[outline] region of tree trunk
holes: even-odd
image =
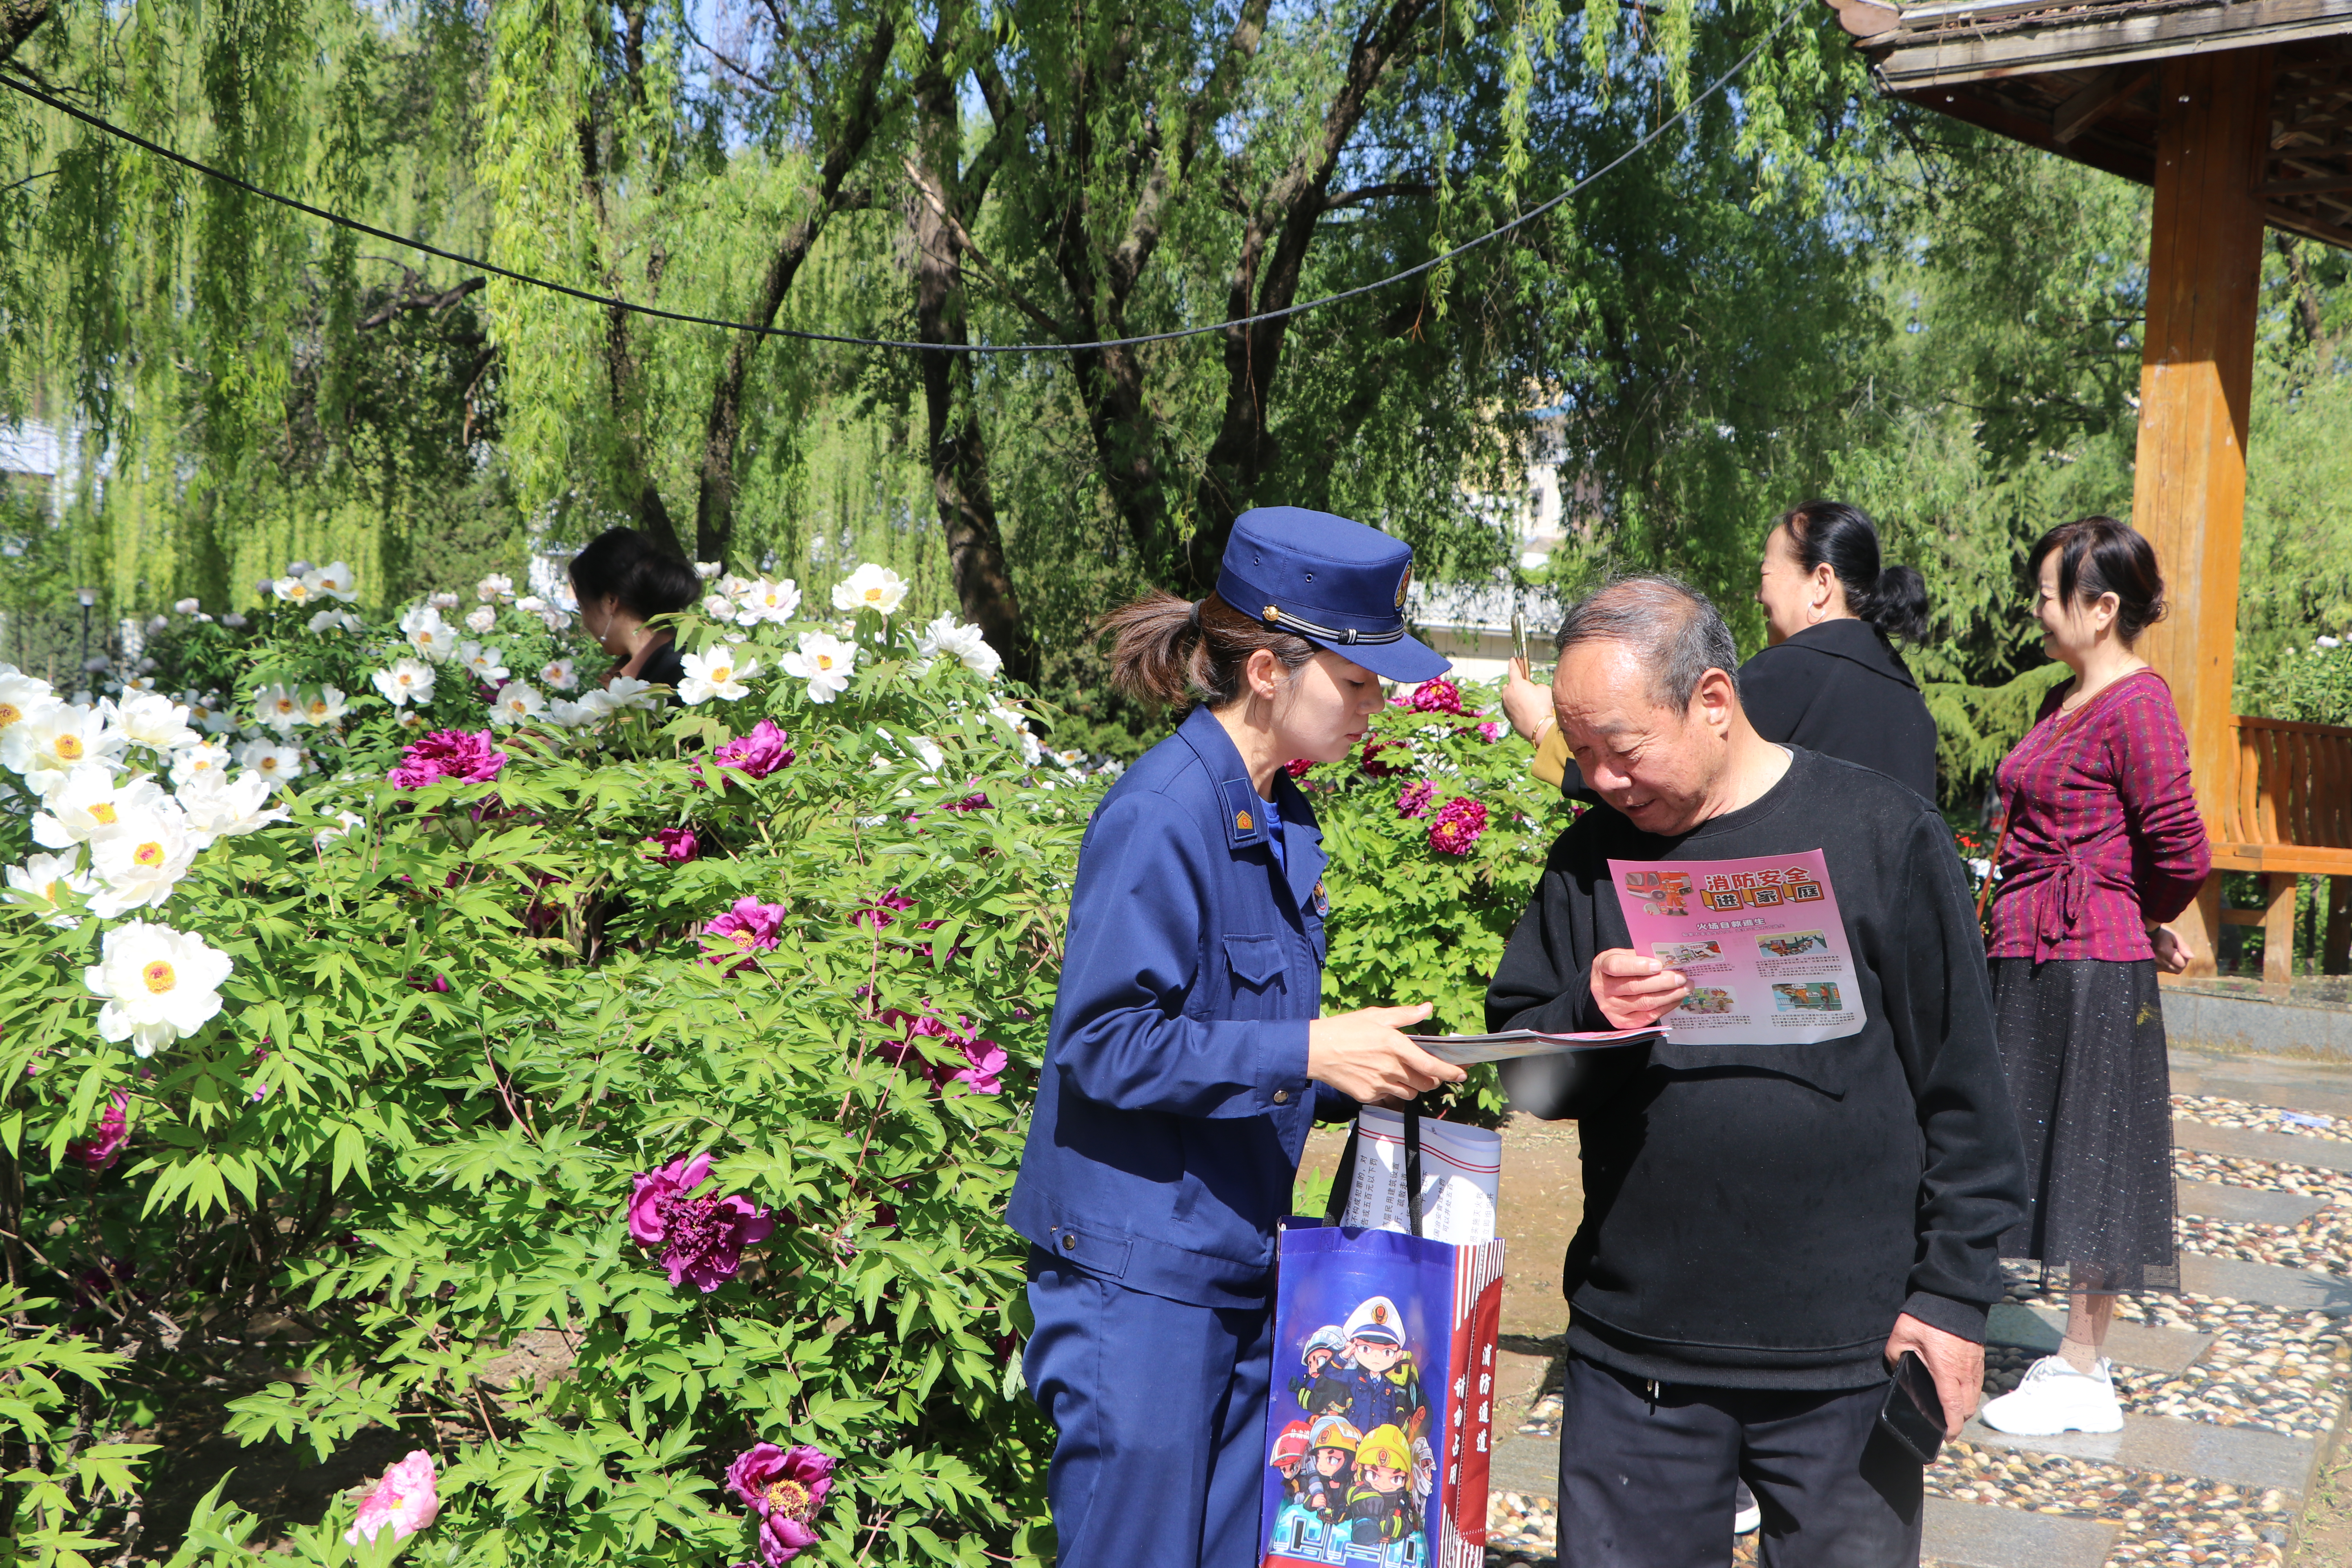
[[[935,498],[963,618],[980,626],[1014,679],[1034,680],[1036,662],[1006,564],[992,499],[987,448],[975,402],[971,354],[927,351],[919,356],[927,410],[927,446]],[[912,207],[918,336],[925,343],[963,344],[969,342],[963,273],[965,229],[960,105],[943,63],[969,16],[960,0],[945,0],[930,51],[930,64],[915,84],[918,130],[909,172],[918,186]]]
[[[0,0],[0,64],[10,59],[18,47],[51,15],[54,0]]]
[[[839,208],[845,177],[863,155],[882,118],[878,92],[896,38],[891,12],[878,12],[874,30],[835,121],[835,135],[825,149],[811,205],[801,217],[786,226],[764,274],[751,320],[761,326],[772,326],[796,275],[832,213]],[[765,339],[761,333],[737,335],[715,380],[705,422],[705,441],[698,479],[696,554],[699,560],[725,562],[731,542],[736,491],[735,463],[741,433],[741,403],[751,363]]]
[[[618,452],[614,489],[625,508],[635,515],[640,529],[675,552],[682,552],[681,542],[650,469],[644,436],[641,373],[633,346],[631,312],[616,304],[605,308],[604,371]],[[595,118],[583,114],[578,127],[583,187],[595,222],[599,258],[614,253]],[[598,261],[600,278],[607,293],[617,299],[624,294],[619,270]]]

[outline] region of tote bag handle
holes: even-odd
[[[1403,1112],[1408,1215],[1411,1234],[1418,1238],[1423,1235],[1422,1203],[1422,1147],[1420,1112],[1410,1108]],[[1360,1122],[1352,1127],[1332,1181],[1324,1218],[1325,1226],[1339,1226],[1351,1193],[1361,1138]]]

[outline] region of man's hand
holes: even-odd
[[[1611,949],[1595,955],[1589,982],[1595,1002],[1613,1027],[1622,1029],[1644,1027],[1654,1024],[1690,994],[1688,978],[1658,961],[1627,949]]]
[[[1980,1397],[1984,1369],[1984,1347],[1927,1324],[1906,1313],[1900,1316],[1885,1347],[1885,1356],[1891,1368],[1906,1351],[1916,1352],[1930,1373],[1947,1418],[1946,1438],[1957,1438],[1968,1419],[1974,1414]]]
[[[1549,686],[1533,683],[1527,659],[1516,657],[1507,663],[1506,680],[1501,700],[1504,712],[1517,734],[1531,743],[1540,744],[1546,731],[1557,723]]]
[[[1458,1081],[1466,1077],[1464,1069],[1430,1055],[1402,1035],[1402,1026],[1424,1021],[1434,1009],[1429,1004],[1405,1007],[1370,1008],[1315,1020],[1309,1026],[1307,1076],[1363,1104],[1407,1100],[1441,1083]]]
[[[2182,973],[2188,966],[2191,957],[2189,946],[2177,933],[2163,926],[2149,927],[2147,932],[2156,963],[2161,973]]]

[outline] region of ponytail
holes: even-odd
[[[1097,633],[1112,637],[1111,683],[1132,699],[1162,707],[1184,706],[1198,700],[1221,710],[1245,696],[1244,671],[1251,655],[1262,648],[1271,652],[1286,670],[1295,670],[1312,659],[1317,648],[1301,637],[1272,629],[1234,609],[1213,593],[1196,604],[1157,589],[1141,599],[1107,614],[1097,625]]]
[[[1886,637],[1917,642],[1927,631],[1929,603],[1923,576],[1914,568],[1901,564],[1882,566],[1877,526],[1867,512],[1848,503],[1815,499],[1780,515],[1772,527],[1786,528],[1799,568],[1807,574],[1826,563],[1843,590],[1849,610]]]

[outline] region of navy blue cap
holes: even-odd
[[[1406,634],[1403,609],[1413,562],[1411,547],[1374,529],[1338,516],[1293,507],[1269,507],[1244,511],[1234,522],[1216,585],[1218,595],[1239,612],[1339,654],[1385,679],[1418,683],[1446,673],[1452,662]]]

